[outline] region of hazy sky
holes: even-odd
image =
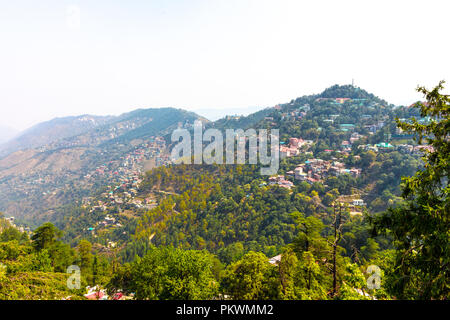
[[[349,84],[353,77],[357,85],[395,104],[408,104],[420,98],[415,92],[416,85],[434,86],[441,78],[450,81],[449,24],[450,1],[362,1],[204,0],[154,0],[136,1],[92,0],[88,1],[40,0],[0,0],[0,124],[22,129],[36,123],[58,116],[85,114],[117,114],[141,107],[171,106],[189,109],[217,109],[256,106],[272,106],[306,94],[318,93],[332,84]]]

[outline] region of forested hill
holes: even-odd
[[[59,226],[67,230],[67,240],[82,237],[102,242],[117,241],[130,248],[126,256],[130,258],[136,253],[142,254],[142,250],[133,247],[151,236],[154,244],[169,244],[186,248],[206,249],[216,253],[238,242],[246,250],[258,250],[274,256],[285,245],[292,242],[296,233],[292,212],[299,212],[319,218],[325,225],[329,225],[333,201],[341,199],[351,204],[354,199],[362,199],[363,207],[353,207],[352,223],[361,224],[364,212],[371,214],[385,210],[388,206],[401,202],[399,185],[402,177],[412,175],[420,164],[420,152],[414,152],[415,142],[407,135],[397,130],[394,117],[407,118],[418,113],[415,109],[401,107],[395,108],[361,89],[350,86],[333,86],[321,94],[302,97],[239,119],[223,119],[210,124],[218,128],[237,127],[251,128],[280,128],[282,148],[288,147],[292,138],[303,140],[297,153],[282,158],[279,172],[292,186],[287,188],[281,183],[272,183],[268,177],[260,176],[257,166],[172,166],[155,169],[149,173],[131,197],[119,189],[112,193],[105,193],[83,208],[67,209]],[[368,236],[366,230],[354,246],[358,250],[367,245]],[[321,166],[311,167],[307,164],[312,159],[320,159]],[[302,167],[306,176],[296,176],[294,169]],[[105,219],[115,218],[116,224],[104,223]],[[347,248],[348,254],[353,250],[349,244]],[[96,209],[100,202],[104,209]]]
[[[363,89],[350,85],[335,85],[326,89],[321,93],[315,96],[315,98],[339,98],[362,99],[368,99],[374,102],[385,105],[389,104],[384,100],[383,100],[371,93],[370,93]]]
[[[82,198],[122,179],[129,179],[162,162],[167,158],[163,136],[178,127],[189,126],[197,119],[206,120],[192,112],[171,108],[155,108],[153,109],[139,109],[119,116],[97,117],[88,115],[56,119],[37,125],[7,144],[3,150],[9,154],[0,159],[0,210],[11,216],[27,220],[31,224],[47,221],[64,214],[63,206],[81,203]]]
[[[364,101],[369,101],[374,105],[378,105],[389,106],[388,102],[363,89],[350,85],[335,85],[326,89],[321,93],[307,96],[303,96],[292,100],[288,103],[280,104],[276,107],[268,107],[247,116],[235,115],[230,115],[216,121],[210,123],[209,126],[217,128],[221,128],[225,129],[230,128],[240,128],[244,129],[257,126],[260,121],[276,112],[280,107],[284,111],[290,111],[294,110],[298,107],[302,107],[306,103],[313,103],[318,99],[326,99],[347,98],[361,102]]]
[[[341,115],[343,113],[352,116],[358,116],[356,112],[365,114],[365,111],[370,111],[366,114],[373,114],[375,110],[384,113],[390,112],[394,106],[386,101],[363,89],[349,85],[335,85],[324,90],[322,93],[299,97],[287,103],[281,103],[274,107],[269,107],[247,116],[228,116],[222,119],[210,123],[209,126],[221,129],[232,128],[241,128],[243,129],[260,127],[263,120],[267,117],[272,117],[284,112],[295,112],[297,116],[299,111],[319,109],[316,113],[310,114],[312,119],[319,115],[324,115],[336,113]],[[339,105],[347,107],[343,109],[338,107]],[[417,114],[417,110],[409,110]],[[328,109],[323,108],[328,103]]]

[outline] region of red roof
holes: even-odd
[[[97,291],[99,292],[95,292],[88,294],[84,295],[87,299],[92,300],[97,300],[101,299],[104,295],[105,294],[101,291]]]
[[[114,295],[113,300],[120,300],[123,296],[123,294],[119,292],[120,293],[117,293]]]

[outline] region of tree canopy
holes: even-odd
[[[414,118],[408,122],[398,121],[398,125],[403,129],[414,134],[418,141],[425,140],[431,148],[423,156],[424,168],[411,177],[404,177],[402,185],[403,197],[407,202],[402,206],[390,209],[385,213],[378,216],[373,221],[376,232],[385,232],[394,238],[396,249],[396,268],[390,283],[392,293],[400,298],[441,299],[449,298],[450,290],[450,251],[450,200],[449,195],[450,149],[450,97],[442,94],[443,81],[431,91],[419,86],[418,91],[424,94],[427,102],[415,104],[420,109],[421,117],[431,117],[429,123],[420,123]]]

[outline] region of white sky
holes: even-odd
[[[0,124],[20,129],[57,116],[84,114],[117,114],[138,108],[171,106],[189,109],[216,109],[257,106],[272,106],[306,94],[318,93],[332,84],[349,84],[353,77],[357,85],[395,104],[408,104],[420,98],[415,89],[418,84],[432,86],[442,79],[450,81],[449,42],[449,23],[450,1],[360,1],[206,0],[136,1],[100,0],[90,1],[38,0],[0,0]],[[77,7],[80,11],[79,26],[76,17]]]

